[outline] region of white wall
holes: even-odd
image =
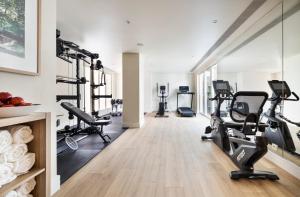
[[[146,71],[145,76],[145,112],[150,112],[157,111],[158,109],[159,98],[157,96],[157,83],[160,85],[167,85],[168,82],[169,84],[170,90],[170,94],[168,98],[167,97],[168,106],[168,110],[171,111],[176,111],[177,107],[177,93],[179,86],[190,86],[190,91],[194,91],[194,87],[193,74],[188,73],[161,73]],[[182,95],[179,99],[180,106],[190,106],[191,99],[189,95]],[[194,98],[196,101],[196,96]]]
[[[149,71],[145,70],[144,77],[144,111],[148,113],[148,112],[152,112],[153,111],[152,100],[153,95],[152,94],[152,73]],[[154,96],[155,98],[155,95]]]
[[[237,85],[237,90],[240,91],[265,91],[269,93],[271,92],[267,81],[277,78],[278,74],[276,72],[276,74],[268,72],[235,72],[237,73],[229,72],[219,72],[218,75],[218,79],[221,80],[227,80],[233,88],[235,91],[235,82]]]
[[[285,65],[283,74],[283,78],[288,84],[291,90],[292,91],[299,95],[300,95],[300,75],[299,77],[300,71],[300,54],[297,55],[293,56],[292,56],[285,59]],[[291,119],[299,122],[300,120],[299,116],[300,114],[300,102],[296,103],[297,102],[285,102],[285,106],[284,111],[285,115]]]
[[[0,91],[8,91],[15,95],[21,96],[25,98],[25,100],[29,102],[42,104],[42,108],[41,111],[50,112],[52,113],[51,118],[51,126],[50,124],[51,132],[51,154],[51,164],[51,191],[54,192],[59,188],[60,181],[57,175],[56,156],[56,136],[55,123],[56,115],[55,111],[56,101],[56,77],[56,36],[56,1],[50,0],[41,0],[40,3],[41,10],[40,11],[40,34],[39,45],[40,43],[39,52],[39,63],[41,67],[41,71],[39,76],[28,76],[8,73],[0,72],[0,77],[1,81],[0,86]]]
[[[271,73],[263,72],[239,72],[237,76],[237,80],[238,90],[241,91],[263,91],[270,92],[270,89],[267,82],[270,80],[271,80]]]

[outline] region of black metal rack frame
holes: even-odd
[[[91,113],[94,117],[99,118],[99,112],[95,108],[95,101],[104,98],[112,98],[112,95],[97,95],[94,91],[98,88],[106,85],[105,73],[103,65],[99,59],[99,53],[93,53],[84,49],[80,49],[79,45],[69,41],[64,40],[60,38],[60,32],[61,31],[57,30],[57,57],[58,57],[70,63],[73,63],[68,59],[76,59],[76,76],[75,80],[64,79],[60,78],[55,81],[58,83],[65,83],[72,84],[76,85],[76,89],[77,95],[57,95],[57,101],[66,100],[77,100],[77,107],[80,108],[80,101],[81,97],[80,90],[80,85],[87,82],[85,78],[80,78],[80,60],[90,64],[90,88],[91,96],[90,94],[91,104]],[[94,74],[99,71],[101,72],[101,80],[100,84],[96,84]],[[68,52],[71,50],[76,53],[71,54]],[[86,61],[86,57],[90,58],[90,62]]]
[[[90,83],[91,101],[91,113],[94,117],[98,118],[102,118],[103,117],[99,116],[99,110],[98,112],[95,108],[95,101],[100,99],[103,98],[112,98],[112,95],[97,95],[94,91],[98,88],[106,85],[105,73],[104,68],[100,60],[97,60],[96,64],[94,63],[95,59],[92,57],[91,57],[90,76],[91,83]],[[96,71],[100,71],[101,73],[101,79],[100,84],[96,84],[95,79],[95,73]]]

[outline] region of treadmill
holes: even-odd
[[[189,90],[189,86],[179,86],[179,91],[177,93],[177,113],[182,117],[192,117],[196,115],[196,113],[192,110],[193,104],[193,98],[195,93],[194,92],[190,92]],[[191,103],[190,107],[179,107],[179,96],[181,95],[191,95]]]

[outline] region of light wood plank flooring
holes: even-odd
[[[273,171],[279,175],[281,181],[273,182],[266,180],[248,180],[232,181],[228,175],[231,170],[237,169],[231,161],[217,146],[210,142],[201,142],[201,135],[208,121],[206,118],[180,118],[172,114],[170,118],[161,118],[147,117],[145,125],[142,129],[131,129],[127,131],[64,184],[54,197],[203,197],[220,197],[224,196],[235,197],[242,197],[253,196],[257,197],[268,196],[272,197],[295,196],[300,196],[300,181],[278,167],[268,160],[263,159],[256,164],[256,169]]]

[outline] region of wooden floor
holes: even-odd
[[[254,197],[268,196],[272,197],[295,196],[300,196],[300,181],[278,167],[268,160],[263,159],[256,164],[256,169],[273,171],[279,175],[280,181],[274,182],[266,180],[248,180],[232,181],[228,175],[230,171],[236,169],[230,159],[211,142],[202,142],[200,138],[208,119],[202,118],[180,118],[173,115],[169,118],[161,118],[147,117],[145,125],[142,129],[132,129],[127,131],[64,184],[54,197],[200,197],[204,196],[211,197],[220,197],[224,196],[235,197],[245,197],[249,196]]]

